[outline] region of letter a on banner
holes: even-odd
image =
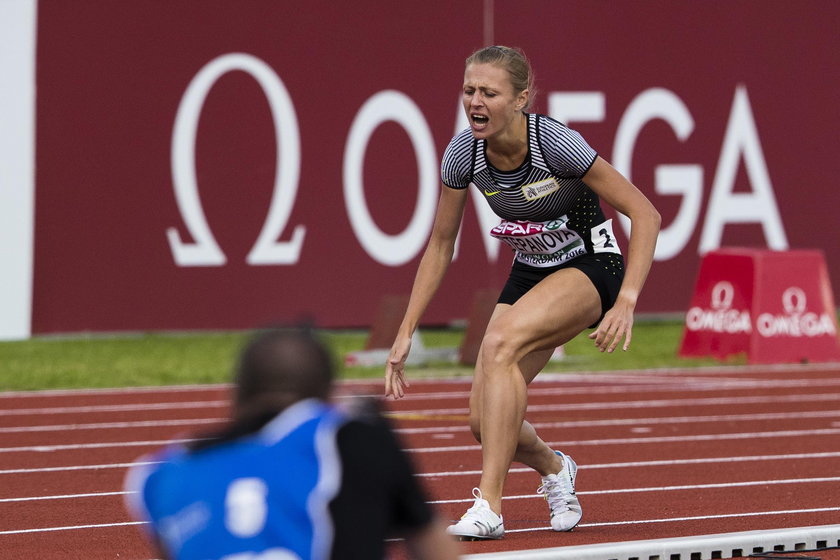
[[[788,244],[751,108],[746,88],[740,85],[736,91],[724,141],[712,189],[699,247],[701,254],[720,247],[724,226],[729,223],[757,223],[762,225],[768,247],[777,250],[788,249]],[[752,193],[734,193],[739,156],[743,157],[746,171],[752,188]]]

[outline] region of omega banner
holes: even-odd
[[[721,358],[743,353],[750,363],[803,362],[840,361],[840,343],[835,306],[822,252],[813,250],[798,250],[778,252],[743,249],[725,249],[710,252],[704,256],[691,304],[686,314],[684,334],[679,352],[681,356],[714,356]]]
[[[235,329],[308,318],[323,327],[368,327],[383,294],[407,295],[432,226],[439,190],[439,159],[452,135],[467,125],[460,104],[464,57],[487,42],[521,46],[534,64],[538,89],[535,108],[577,129],[599,153],[637,184],[663,213],[663,226],[655,263],[637,311],[644,313],[683,313],[688,309],[702,253],[730,245],[776,250],[823,249],[832,279],[840,279],[838,78],[840,4],[831,1],[627,2],[528,0],[289,2],[272,0],[244,2],[121,2],[93,1],[37,3],[34,225],[31,333],[168,329]],[[465,214],[454,263],[423,321],[437,325],[466,317],[475,291],[502,286],[512,253],[487,234],[499,222],[475,195]],[[619,218],[614,229],[626,253],[628,222]]]

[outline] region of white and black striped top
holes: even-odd
[[[505,220],[541,222],[556,219],[565,215],[569,217],[569,227],[581,233],[605,220],[598,197],[581,179],[593,164],[598,155],[578,133],[546,115],[528,114],[528,152],[523,163],[513,171],[497,170],[486,158],[486,141],[474,138],[468,127],[453,138],[445,151],[441,166],[441,180],[447,187],[464,190],[472,183],[481,191],[495,213]],[[529,192],[529,186],[538,185],[553,178],[560,188],[554,187],[548,194],[542,195]]]

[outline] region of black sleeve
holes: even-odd
[[[342,487],[330,507],[334,522],[334,533],[333,559],[383,558],[385,554],[384,539],[403,536],[430,523],[434,515],[418,482],[408,459],[386,419],[377,413],[367,413],[345,424],[337,433],[337,444],[342,463]]]

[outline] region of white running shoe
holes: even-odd
[[[544,496],[548,503],[550,510],[550,518],[552,529],[556,531],[570,531],[580,522],[582,515],[582,510],[575,493],[575,481],[577,469],[576,463],[568,456],[559,451],[554,452],[563,459],[564,467],[559,473],[542,477],[542,485],[538,488],[537,493]]]
[[[473,495],[475,499],[474,505],[470,507],[457,523],[450,525],[447,529],[448,534],[459,537],[464,540],[501,539],[504,535],[503,518],[492,511],[487,500],[483,499],[481,492],[478,488],[473,488]]]

